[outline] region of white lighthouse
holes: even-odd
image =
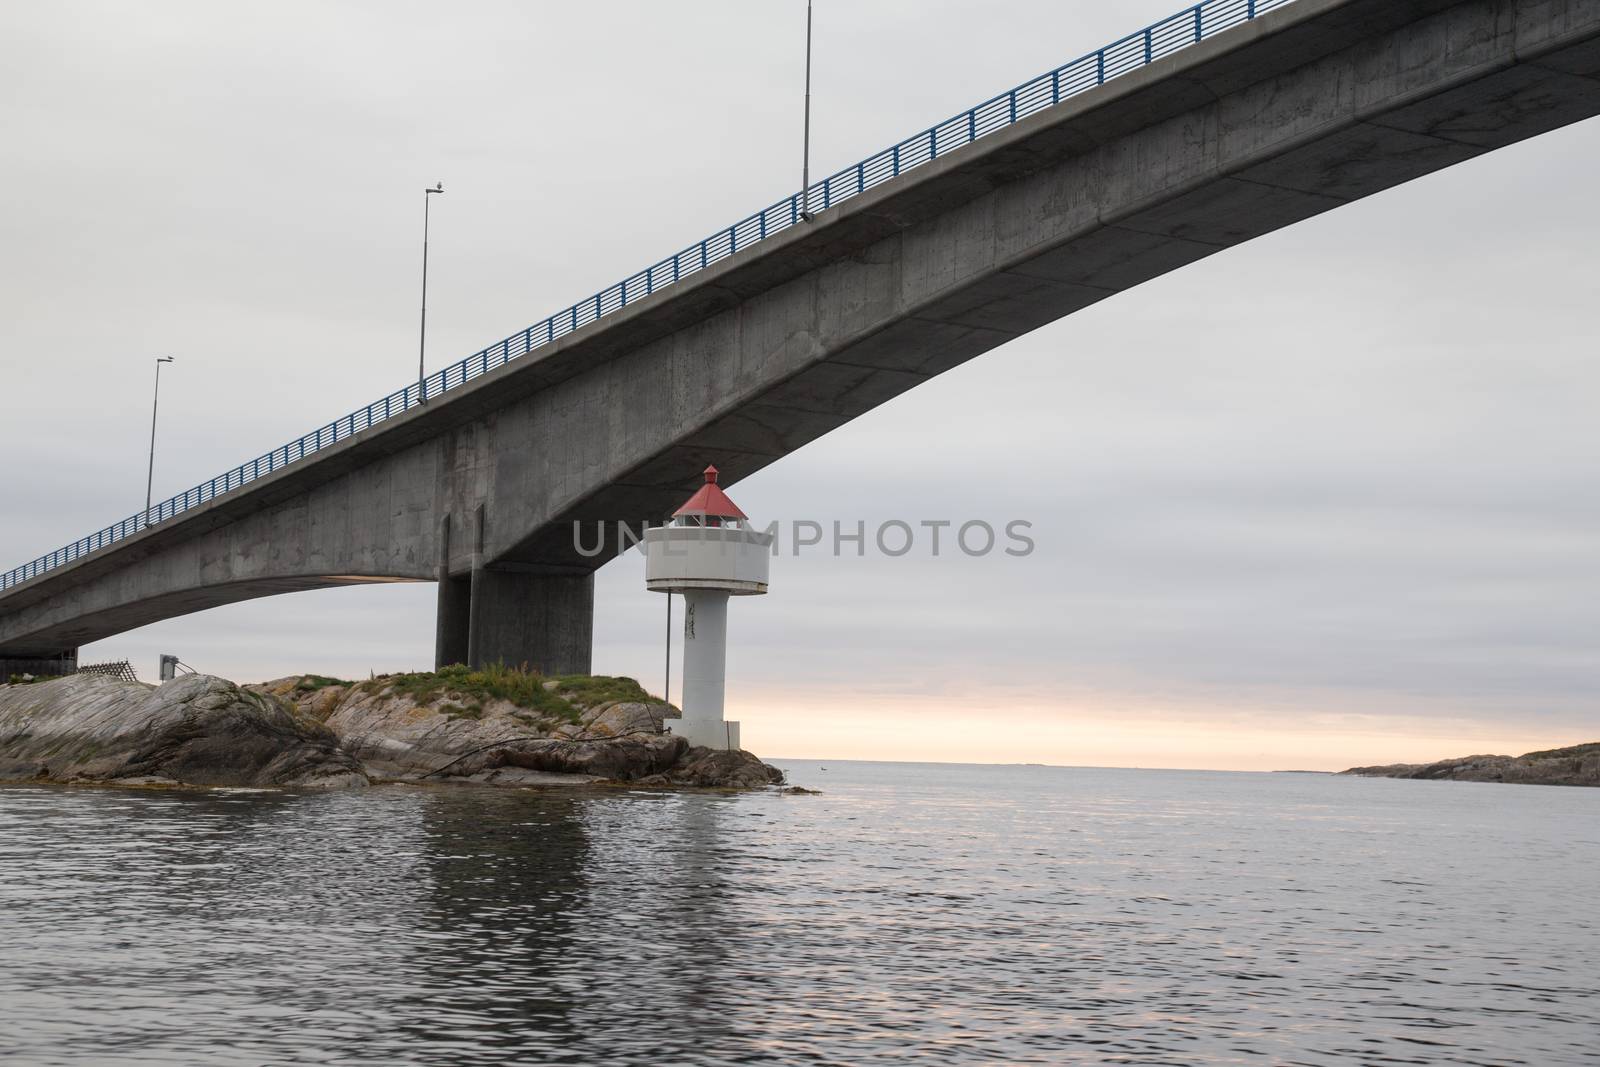
[[[772,535],[752,529],[748,518],[717,485],[718,469],[707,466],[702,487],[674,513],[672,524],[648,530],[644,538],[647,589],[684,595],[682,719],[670,725],[673,733],[687,738],[691,745],[736,750],[740,748],[739,723],[723,719],[728,597],[766,594],[768,588],[769,558]]]

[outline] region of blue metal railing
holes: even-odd
[[[698,242],[547,318],[421,380],[137,514],[0,575],[0,591],[37,576],[240,487],[444,393],[798,224],[803,213],[824,211],[919,166],[1070,98],[1295,0],[1207,0],[1057,68],[903,140],[707,237]]]

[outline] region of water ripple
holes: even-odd
[[[0,974],[0,1055],[17,1064],[893,1064],[1559,1064],[1600,1063],[1600,911],[1593,889],[1600,858],[1600,791],[1285,776],[830,763],[791,765],[797,780],[827,789],[812,797],[389,789],[347,794],[125,792],[23,787],[0,789],[0,898],[7,962]]]

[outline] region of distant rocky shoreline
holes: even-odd
[[[26,684],[0,685],[0,780],[141,786],[198,786],[345,789],[383,783],[467,783],[498,786],[551,787],[626,783],[631,786],[753,788],[781,785],[784,774],[749,753],[693,748],[664,729],[677,710],[652,698],[630,679],[582,676],[549,678],[496,668],[479,672],[457,667],[434,673],[393,675],[357,682],[303,675],[247,687],[207,675],[190,675],[156,686],[93,675],[78,675]]]
[[[1572,786],[1600,786],[1600,741],[1563,748],[1533,752],[1517,757],[1501,755],[1477,755],[1444,760],[1425,764],[1398,764],[1352,768],[1339,773],[1354,776]]]

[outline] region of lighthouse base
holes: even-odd
[[[740,738],[740,723],[736,721],[720,720],[694,720],[668,719],[665,724],[667,732],[686,739],[691,746],[722,750],[737,751],[741,749]]]

